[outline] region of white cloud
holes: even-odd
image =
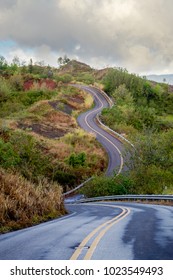
[[[111,65],[125,67],[130,71],[135,72],[152,72],[173,72],[173,65],[172,61],[173,51],[173,18],[172,16],[173,4],[172,0],[144,0],[146,1],[133,0],[53,0],[49,1],[45,0],[13,0],[0,0],[0,40],[12,40],[16,42],[18,46],[18,53],[24,57],[31,54],[38,60],[43,59],[49,64],[57,60],[58,56],[66,53],[69,57],[73,58],[77,57],[87,63],[95,63],[95,67],[102,65]]]

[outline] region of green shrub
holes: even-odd
[[[55,181],[59,183],[60,185],[64,186],[63,189],[64,187],[64,192],[66,192],[66,188],[67,186],[71,188],[75,187],[77,183],[77,179],[76,176],[70,173],[61,171],[62,170],[58,170],[54,171],[53,177],[53,181]]]
[[[127,177],[129,176],[122,175],[118,175],[120,176],[108,177],[96,177],[92,180],[85,186],[80,191],[88,197],[106,196],[111,195],[120,195],[127,194],[129,189],[132,185],[132,181]]]
[[[51,99],[53,96],[57,95],[57,92],[53,90],[37,89],[39,90],[33,89],[32,91],[32,89],[25,92],[21,92],[20,95],[20,100],[22,104],[28,107],[29,106],[36,102],[46,99],[45,100]]]
[[[13,146],[16,152],[17,152],[20,157],[20,161],[18,165],[18,168],[24,177],[35,182],[37,182],[39,177],[49,177],[52,169],[52,165],[50,160],[49,157],[42,152],[42,148],[41,146],[39,147],[37,142],[36,141],[33,137],[33,136],[26,134],[23,132],[16,132],[11,135],[9,143],[10,142]]]
[[[9,83],[5,78],[1,77],[0,78],[0,103],[3,102],[7,101],[10,96],[11,92],[11,88]]]
[[[84,166],[86,161],[86,155],[83,151],[82,153],[76,154],[72,153],[74,154],[71,154],[67,161],[69,165],[73,167]]]
[[[13,89],[14,90],[15,90],[19,91],[23,89],[23,86],[24,82],[23,78],[21,74],[14,74],[14,75],[10,77],[9,81]]]
[[[20,157],[16,151],[15,151],[13,146],[12,144],[8,142],[6,144],[0,137],[0,165],[5,168],[11,168],[19,164],[20,162]]]
[[[57,77],[57,79],[55,80],[63,82],[64,83],[70,83],[73,79],[73,77],[69,74],[64,74],[64,75]]]
[[[2,103],[1,105],[0,116],[1,118],[6,117],[12,114],[13,113],[19,112],[20,111],[24,109],[26,107],[23,104],[18,101],[15,101],[15,98],[12,102],[10,99],[10,101]]]
[[[94,80],[95,82],[93,75],[92,75],[88,73],[81,73],[76,79],[77,81],[82,82],[89,85],[90,84],[94,84]]]

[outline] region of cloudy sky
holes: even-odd
[[[103,68],[107,66],[122,67],[126,68],[129,72],[133,72],[141,74],[158,73],[156,74],[173,73],[173,0],[0,0],[0,54],[10,62],[16,54],[21,60],[28,62],[31,57],[34,62],[44,60],[46,65],[48,64],[58,66],[57,61],[58,57],[65,54],[72,59],[77,59],[90,65],[96,68]]]

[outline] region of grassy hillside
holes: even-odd
[[[92,196],[98,195],[98,189],[100,194],[104,195],[117,194],[126,194],[130,193],[139,194],[173,194],[173,93],[171,88],[165,84],[152,83],[133,74],[129,74],[125,69],[111,69],[103,79],[104,89],[110,95],[113,100],[115,105],[110,109],[104,109],[101,116],[104,123],[127,138],[133,143],[135,148],[127,144],[127,155],[129,159],[128,165],[129,171],[120,176],[113,178],[96,178],[89,186],[84,188],[83,192],[87,195]]]
[[[29,65],[10,65],[0,58],[0,205],[0,231],[2,232],[27,226],[52,218],[63,215],[65,211],[61,194],[73,188],[95,174],[95,178],[81,191],[89,196],[136,193],[173,193],[173,97],[172,88],[164,83],[159,84],[148,81],[119,68],[96,70],[85,64],[74,60],[64,64],[57,68],[46,67],[39,64],[33,64],[31,60]],[[78,127],[76,119],[79,113],[88,109],[93,105],[93,100],[90,95],[79,89],[69,86],[70,82],[93,84],[103,88],[111,97],[115,105],[110,109],[104,109],[101,117],[103,122],[117,132],[121,133],[133,143],[136,149],[127,146],[129,162],[129,171],[123,174],[109,178],[102,176],[107,166],[107,156],[93,134],[88,134]]]
[[[85,92],[73,87],[67,85],[68,73],[60,74],[61,70],[53,69],[53,76],[45,78],[41,72],[48,70],[44,67],[39,67],[33,66],[31,74],[29,68],[25,70],[18,66],[14,72],[10,66],[3,70],[1,68],[0,85],[0,164],[1,171],[0,188],[1,198],[0,219],[1,217],[0,231],[4,231],[27,226],[65,213],[62,197],[62,193],[73,188],[94,174],[99,175],[104,171],[107,165],[107,157],[104,151],[96,140],[94,135],[86,133],[77,126],[76,118],[79,113],[88,109],[93,105],[93,100],[91,96]],[[47,206],[49,199],[52,207]],[[21,208],[25,209],[23,215]],[[43,206],[40,211],[40,204]],[[32,206],[32,211],[28,210]]]

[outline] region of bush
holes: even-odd
[[[168,190],[173,192],[173,174],[171,171],[162,169],[163,168],[153,165],[151,165],[147,167],[145,166],[138,168],[138,170],[134,170],[130,173],[130,177],[133,182],[133,188],[130,189],[131,193],[138,194],[162,194],[167,188]]]
[[[61,76],[58,76],[56,80],[59,81],[63,82],[64,83],[70,83],[73,79],[73,77],[69,74],[65,74]]]
[[[11,92],[11,88],[9,83],[5,78],[1,77],[0,78],[0,103],[3,102],[7,101],[7,100],[10,96]]]
[[[18,101],[15,101],[15,98],[12,102],[11,100],[7,102],[5,102],[1,104],[0,117],[6,117],[12,114],[13,113],[19,112],[20,111],[24,109],[26,107],[23,104]]]
[[[46,176],[47,177],[51,176],[52,163],[51,162],[50,158],[41,151],[42,147],[38,145],[39,144],[35,141],[33,136],[26,134],[23,132],[16,132],[11,135],[9,142],[15,148],[13,148],[17,153],[19,155],[20,159],[18,166],[18,169],[24,177],[35,182],[38,182],[38,178]]]
[[[46,100],[50,99],[54,96],[58,94],[57,93],[55,90],[47,90],[40,88],[42,89],[33,89],[29,90],[26,92],[21,92],[20,96],[20,100],[23,105],[28,107],[29,106],[36,102],[46,99]]]
[[[19,91],[23,89],[24,81],[22,75],[18,74],[14,74],[14,75],[10,77],[9,81],[13,89],[14,90],[15,90]]]
[[[64,193],[65,191],[66,193],[66,188],[67,186],[71,188],[75,187],[77,183],[77,177],[73,174],[61,171],[62,170],[55,170],[53,176],[53,180],[59,183],[59,184],[63,186]]]
[[[161,193],[164,191],[165,185],[169,190],[171,194],[173,191],[173,154],[172,150],[173,146],[173,131],[169,131],[161,134],[155,133],[152,131],[146,131],[146,135],[141,135],[137,137],[133,141],[135,148],[128,149],[129,166],[130,172],[130,177],[134,183],[133,189],[131,189],[131,192],[138,193],[145,193],[149,194],[156,193]]]
[[[0,139],[0,165],[4,168],[8,168],[17,170],[26,178],[34,182],[38,182],[40,177],[45,177],[50,178],[52,177],[53,169],[52,163],[50,157],[42,152],[43,147],[39,146],[38,144],[31,135],[28,135],[23,132],[4,132],[3,138],[7,140]]]
[[[111,195],[120,195],[127,194],[129,189],[132,186],[132,182],[127,176],[123,175],[118,175],[120,176],[108,177],[96,177],[84,186],[81,190],[82,193],[88,197],[106,196]]]
[[[6,144],[0,137],[0,165],[5,168],[11,168],[19,164],[20,162],[20,158],[18,154],[14,149],[13,145],[12,144],[8,142]]]
[[[89,85],[90,84],[94,84],[94,80],[95,82],[93,75],[92,75],[88,73],[81,73],[76,79],[77,81],[82,82]]]
[[[86,161],[86,155],[83,151],[82,153],[76,154],[72,153],[74,154],[71,154],[67,161],[68,161],[68,164],[73,167],[75,168],[76,167],[80,166],[84,166]]]

